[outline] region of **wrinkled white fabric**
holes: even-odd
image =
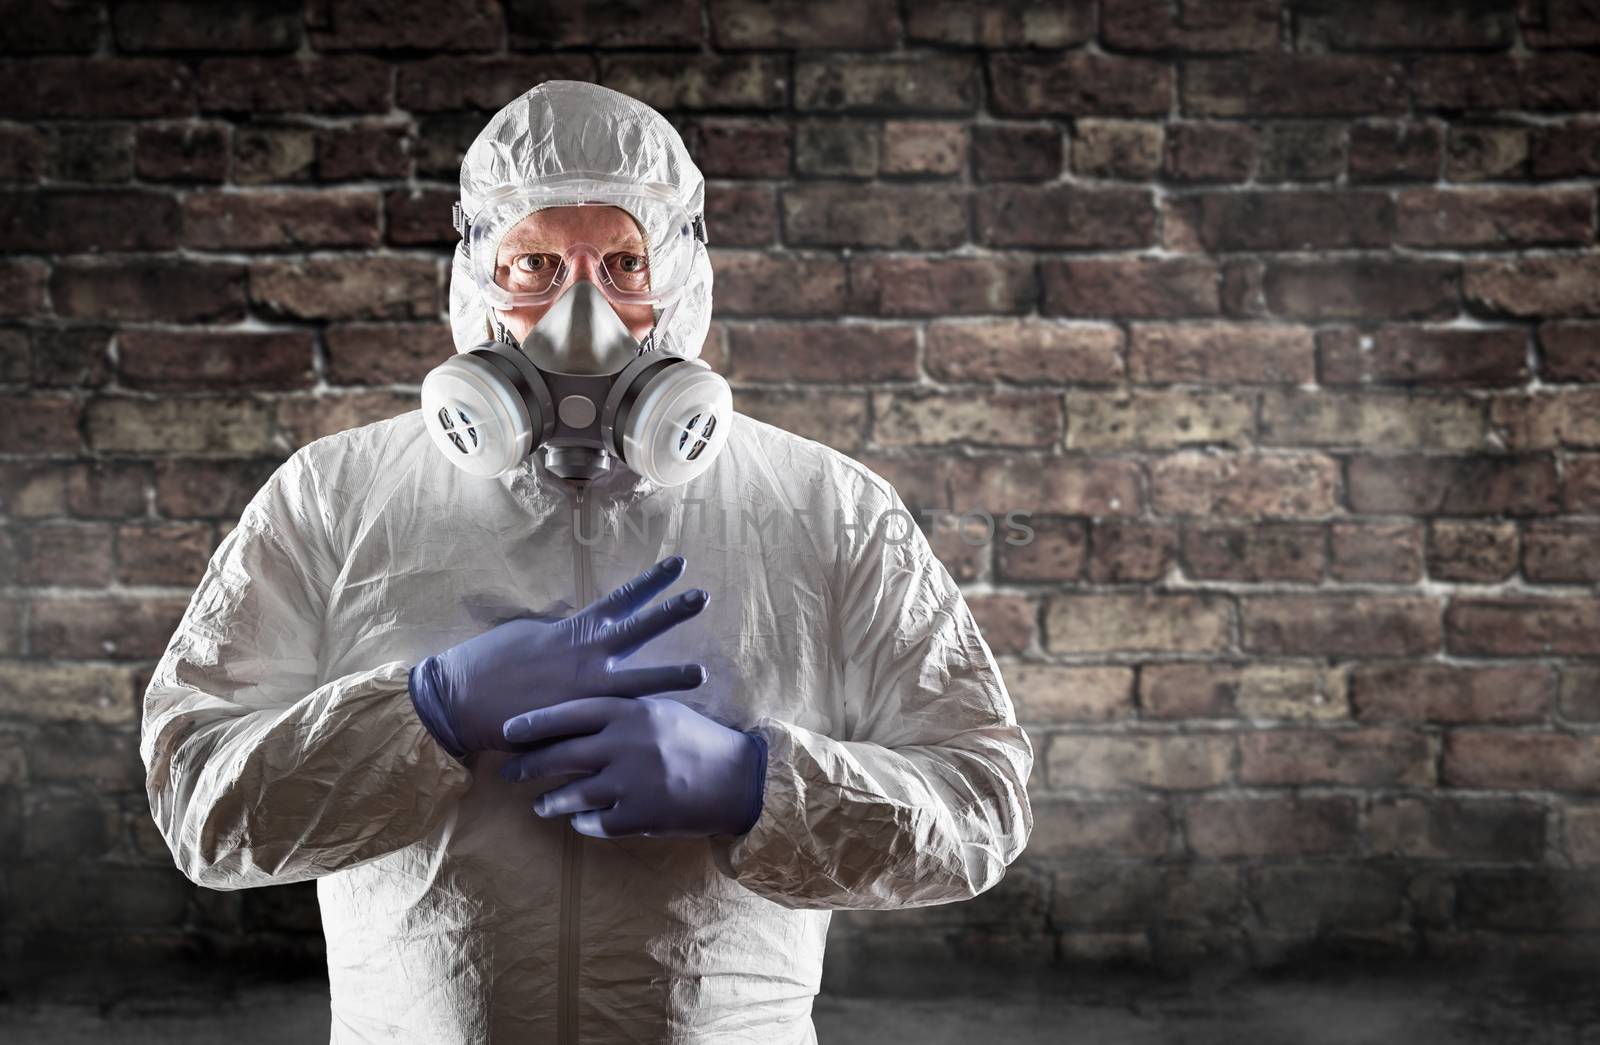
[[[327,943],[334,1043],[815,1042],[811,1019],[831,910],[905,908],[967,900],[995,885],[1026,844],[1033,824],[1026,788],[1034,753],[961,592],[882,478],[834,450],[740,414],[715,465],[683,486],[660,487],[618,465],[584,489],[548,473],[538,454],[496,479],[468,476],[438,453],[416,410],[307,444],[275,471],[215,553],[145,692],[141,740],[151,810],[180,870],[197,884],[227,890],[315,879]],[[565,616],[674,552],[688,563],[680,584],[710,591],[706,610],[637,652],[629,666],[701,661],[710,675],[700,689],[670,695],[734,728],[760,730],[769,744],[764,810],[747,834],[706,839],[589,838],[532,812],[534,798],[571,777],[510,785],[497,775],[503,752],[454,761],[420,724],[407,694],[407,670],[419,660],[518,615]]]

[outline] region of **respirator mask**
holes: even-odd
[[[659,349],[656,332],[691,282],[696,252],[705,250],[704,220],[690,215],[667,193],[649,186],[599,183],[590,177],[495,193],[469,221],[455,208],[476,289],[492,318],[483,343],[450,358],[425,375],[421,388],[423,421],[434,443],[451,462],[474,476],[499,476],[541,450],[547,470],[565,479],[593,479],[609,471],[613,459],[661,486],[682,485],[708,468],[722,449],[731,425],[731,393],[725,380],[702,361]],[[643,249],[602,249],[588,242],[573,243],[561,249],[500,250],[501,241],[524,217],[546,207],[611,205],[627,211],[644,232]],[[550,306],[519,343],[499,315],[523,306]],[[641,343],[628,328],[613,306],[650,305],[655,324]]]

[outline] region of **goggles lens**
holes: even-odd
[[[676,298],[691,282],[697,251],[703,249],[687,211],[673,199],[638,186],[631,191],[582,192],[569,185],[558,191],[544,189],[509,191],[487,201],[471,223],[468,244],[475,280],[487,304],[500,310],[551,302],[574,278],[589,277],[615,302],[664,304]],[[538,223],[526,221],[537,212],[553,207],[615,207],[624,211],[634,220],[618,225],[615,236],[594,236],[595,242],[568,242],[567,236],[553,234],[561,227],[552,222],[551,235],[539,235]]]

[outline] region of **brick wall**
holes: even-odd
[[[458,157],[492,110],[543,78],[593,79],[646,100],[674,120],[707,176],[717,315],[705,356],[734,381],[739,409],[854,454],[892,480],[915,508],[1031,512],[1037,539],[1021,548],[935,530],[936,548],[967,589],[1036,746],[1033,845],[999,887],[970,904],[837,919],[829,969],[868,975],[881,958],[1192,960],[1219,953],[1267,963],[1307,954],[1593,954],[1600,931],[1600,275],[1594,175],[1600,174],[1600,8],[1591,0],[1069,0],[1051,5],[835,0],[816,4],[347,0],[206,4],[3,2],[0,28],[0,882],[4,955],[316,954],[321,939],[310,885],[230,894],[196,890],[177,874],[148,814],[136,748],[138,697],[213,549],[276,463],[313,437],[414,408],[420,376],[452,350],[442,311]]]

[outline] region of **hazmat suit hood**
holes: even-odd
[[[604,179],[657,186],[670,191],[690,214],[704,213],[704,178],[672,124],[652,107],[610,88],[582,81],[550,80],[531,88],[493,115],[464,154],[460,172],[460,207],[469,222],[492,192],[507,186],[526,187],[552,177],[594,175]],[[710,324],[712,283],[709,258],[700,250],[690,286],[672,308],[656,310],[658,321],[665,315],[666,323],[655,331],[659,349],[688,358],[698,358]],[[470,270],[466,242],[456,245],[450,283],[450,309],[453,339],[458,352],[468,352],[493,336],[490,312],[479,295]],[[647,217],[635,216],[654,240]]]

